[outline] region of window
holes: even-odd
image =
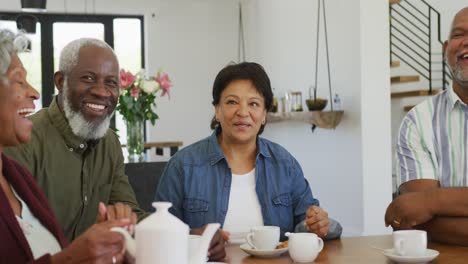
[[[64,47],[70,42],[76,39],[85,37],[90,38],[94,38],[104,40],[104,25],[101,23],[86,23],[78,22],[80,23],[64,22],[57,22],[53,24],[53,44],[54,66],[54,71],[58,71],[59,57],[61,52]]]
[[[140,20],[138,19],[130,19],[124,18],[122,19],[114,19],[113,28],[114,26],[114,49],[118,57],[121,67],[131,71],[134,73],[140,70],[142,66],[142,56],[134,56],[142,53],[142,40]]]
[[[121,19],[114,19],[114,49],[117,55],[121,67],[133,73],[135,73],[142,69],[142,56],[135,56],[135,54],[142,54],[141,45],[141,29],[139,19],[123,18]],[[126,144],[127,140],[127,133],[125,124],[122,116],[116,111],[115,120],[115,126],[118,130],[119,137],[122,144]]]
[[[135,72],[143,68],[144,62],[143,16],[70,14],[29,13],[37,18],[36,33],[27,35],[31,40],[31,51],[20,55],[24,65],[28,72],[28,80],[41,94],[40,102],[36,102],[36,109],[49,106],[56,91],[53,80],[53,74],[58,68],[59,55],[64,46],[72,40],[82,37],[91,37],[106,41],[115,51],[121,67]],[[23,13],[0,12],[0,27],[9,29],[16,32],[16,19]],[[121,116],[117,115],[111,126],[116,128],[119,134],[121,142],[125,145],[126,139],[126,128]]]
[[[53,45],[54,67],[54,72],[58,71],[59,65],[59,60],[60,54],[64,47],[70,42],[76,39],[85,37],[88,38],[94,38],[104,40],[104,25],[101,23],[84,23],[62,22],[57,22],[53,24]],[[55,87],[54,94],[59,93]]]

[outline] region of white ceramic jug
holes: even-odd
[[[316,258],[323,248],[323,240],[314,233],[294,233],[286,232],[285,236],[289,237],[288,249],[291,257],[295,263],[306,263],[313,262]]]
[[[173,205],[168,202],[155,202],[152,206],[156,208],[156,212],[140,222],[136,227],[136,241],[131,236],[125,229],[119,227],[115,227],[110,230],[121,233],[126,238],[126,248],[128,253],[136,258],[136,264],[164,264],[168,263],[181,264],[202,264],[206,262],[210,241],[221,224],[208,224],[203,234],[198,250],[189,256],[189,226],[176,217],[169,213],[168,209]]]

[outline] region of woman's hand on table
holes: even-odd
[[[229,232],[225,232],[221,229],[218,229],[216,233],[214,235],[210,243],[210,246],[208,252],[208,256],[210,261],[217,261],[222,260],[226,257],[225,244],[225,239],[226,235],[229,236]],[[206,224],[204,227],[192,229],[189,234],[202,235],[206,227]]]
[[[306,213],[306,218],[304,222],[305,227],[311,232],[317,234],[319,237],[323,238],[328,234],[330,226],[330,222],[328,217],[328,213],[321,208],[321,207],[316,206],[313,206],[309,207]]]
[[[221,234],[223,238],[226,243],[229,242],[230,238],[230,234],[231,236],[230,232],[220,229]]]

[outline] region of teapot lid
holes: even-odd
[[[167,213],[170,207],[172,207],[172,203],[170,202],[153,202],[152,205],[156,210],[156,212],[160,212],[164,211],[164,213]]]
[[[169,202],[155,202],[151,204],[156,208],[156,212],[152,214],[143,220],[138,224],[136,228],[142,230],[161,230],[177,232],[181,232],[187,234],[189,233],[189,229],[188,225],[170,213],[169,209],[173,204]]]

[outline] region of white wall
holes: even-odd
[[[320,199],[323,207],[343,224],[346,235],[386,233],[383,223],[383,213],[391,198],[390,181],[390,136],[388,48],[388,14],[388,5],[382,1],[362,1],[361,6],[354,1],[326,0],[333,91],[342,97],[345,114],[341,124],[334,130],[317,129],[313,134],[308,124],[293,122],[269,124],[263,135],[283,145],[299,160],[316,196]],[[256,41],[248,47],[253,51],[248,58],[259,62],[264,65],[271,78],[276,95],[280,97],[290,90],[301,90],[305,98],[308,93],[307,89],[315,81],[315,55],[316,1],[307,1],[257,0],[255,5],[250,4],[256,10],[248,12],[257,18],[248,28],[253,31],[247,35],[255,37]],[[318,95],[328,99],[328,83],[326,79],[325,42],[321,34]]]
[[[390,73],[389,64],[389,26],[388,9],[388,1],[360,0],[360,7],[361,31],[360,35],[361,75],[361,111],[362,133],[362,145],[363,153],[362,158],[363,172],[364,230],[364,234],[377,234],[387,231],[383,226],[383,218],[387,206],[391,201],[391,165],[390,100],[390,83],[389,79]]]
[[[211,133],[209,126],[213,113],[211,102],[211,88],[217,72],[228,63],[237,59],[237,30],[238,26],[236,1],[203,0],[197,1],[172,1],[163,1],[157,5],[157,19],[151,19],[147,22],[148,40],[148,61],[153,68],[163,66],[171,75],[174,81],[174,86],[170,101],[164,100],[159,100],[157,113],[161,116],[156,125],[149,130],[149,140],[153,141],[174,140],[182,140],[187,145],[207,136]]]
[[[429,4],[433,6],[437,10],[438,10],[441,15],[441,30],[442,40],[444,41],[448,36],[452,20],[456,13],[463,8],[468,6],[468,3],[464,0],[449,1],[439,0],[426,0]]]
[[[343,1],[346,8],[336,10],[333,2],[328,5],[328,14],[331,68],[333,89],[343,98],[345,106],[345,115],[337,130],[324,130],[318,129],[312,134],[310,124],[286,122],[288,123],[269,124],[265,131],[264,136],[283,145],[296,157],[303,168],[304,172],[312,187],[315,196],[319,198],[323,207],[328,211],[330,215],[340,221],[348,234],[359,234],[363,228],[362,165],[360,158],[362,154],[360,116],[360,72],[348,70],[354,68],[358,69],[360,61],[359,51],[359,35],[351,33],[359,29],[359,17],[348,19],[346,24],[340,24],[336,18],[352,13],[359,14],[359,6]],[[316,1],[295,1],[293,5],[291,1],[271,0],[258,0],[256,7],[256,23],[255,32],[251,35],[256,35],[258,40],[255,47],[255,53],[249,58],[264,65],[271,79],[276,95],[280,97],[290,90],[301,90],[305,96],[309,85],[313,84],[315,71]],[[318,92],[319,96],[327,98],[326,65],[324,61],[324,49],[321,49]],[[324,48],[324,40],[320,45]]]
[[[390,182],[390,163],[388,54],[388,12],[386,0],[326,0],[333,90],[341,95],[345,112],[342,122],[335,130],[318,129],[312,134],[308,124],[290,122],[268,125],[264,136],[282,144],[299,160],[316,196],[320,199],[323,207],[343,224],[345,235],[378,234],[388,232],[383,226],[383,213],[391,197]],[[157,112],[161,118],[154,128],[149,129],[150,141],[181,140],[187,145],[210,134],[208,127],[213,111],[211,105],[211,86],[215,75],[227,62],[237,58],[237,0],[166,0],[150,1],[96,0],[96,13],[144,14],[146,23],[146,39],[148,69],[153,70],[161,66],[171,74],[175,84],[170,102],[159,100]],[[243,0],[245,8],[247,59],[259,62],[264,65],[270,76],[277,95],[281,95],[290,90],[302,90],[305,99],[309,85],[314,82],[316,1],[304,0]],[[328,97],[323,40],[320,45],[319,96]],[[63,12],[63,0],[48,0],[48,7],[50,11]],[[84,12],[84,3],[77,1],[67,1],[69,11]],[[19,0],[16,6],[9,4],[12,10],[19,10]],[[0,0],[4,7],[9,0]],[[94,1],[88,1],[89,9]]]

